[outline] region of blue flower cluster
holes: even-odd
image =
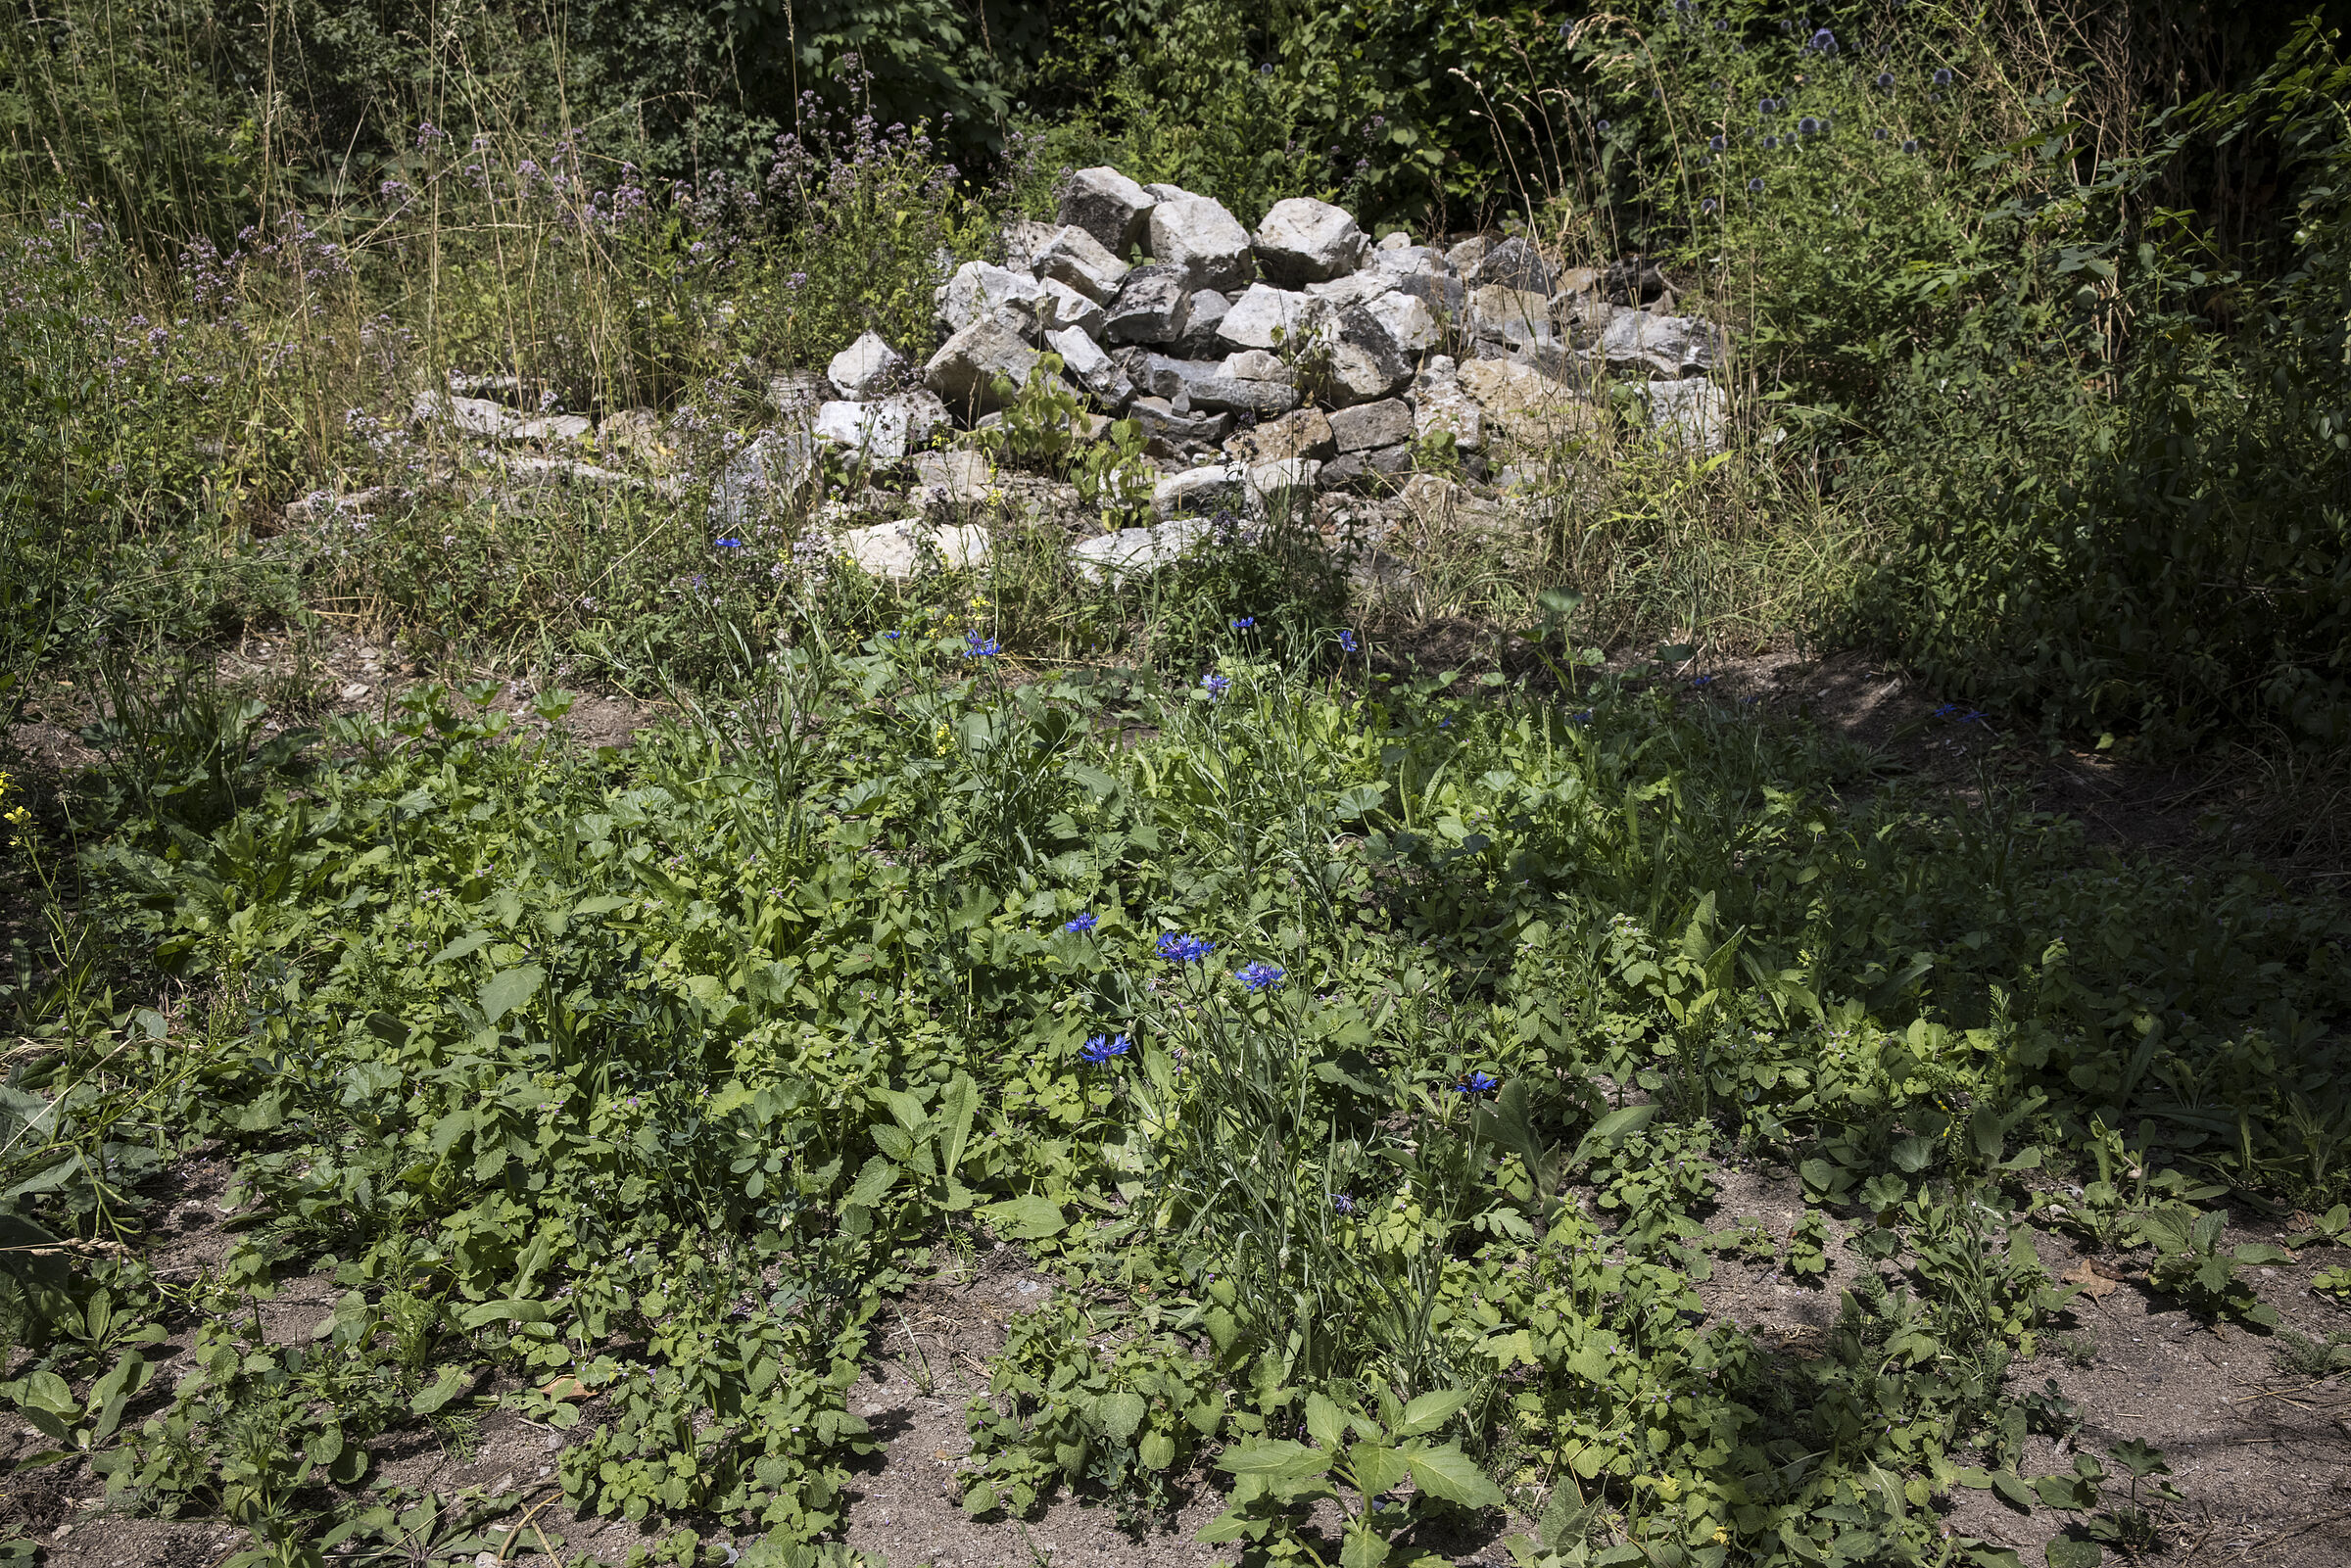
[[[1114,1036],[1098,1034],[1089,1037],[1080,1053],[1083,1061],[1092,1065],[1102,1065],[1130,1052],[1134,1046],[1129,1036],[1123,1033]]]
[[[1251,615],[1232,619],[1229,623],[1230,629],[1237,632],[1252,629],[1256,623],[1256,618]]]
[[[1359,652],[1360,646],[1357,635],[1351,630],[1343,630],[1338,633],[1337,641],[1343,652],[1351,654]]]
[[[966,647],[962,650],[963,656],[977,658],[994,657],[1002,653],[1000,641],[993,638],[983,638],[979,632],[973,631],[966,634]]]
[[[1161,934],[1157,943],[1157,953],[1162,959],[1178,964],[1202,962],[1218,945],[1203,938],[1173,932]]]
[[[1199,685],[1213,697],[1220,697],[1229,690],[1232,682],[1229,677],[1211,672],[1202,676]]]
[[[1254,994],[1267,992],[1278,987],[1283,980],[1285,972],[1280,968],[1261,961],[1252,963],[1236,972],[1235,976],[1246,990]]]
[[[1500,1078],[1481,1070],[1468,1072],[1453,1086],[1456,1092],[1468,1097],[1472,1097],[1493,1092],[1500,1087]]]
[[[1065,933],[1083,934],[1093,932],[1098,923],[1098,917],[1089,912],[1080,914],[1064,923],[1061,928]]]

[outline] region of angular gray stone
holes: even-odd
[[[493,400],[451,396],[445,393],[427,392],[416,399],[411,417],[418,423],[447,423],[463,435],[502,437],[509,434],[518,421],[512,411],[504,404]]]
[[[1091,581],[1117,583],[1131,577],[1146,576],[1179,559],[1188,549],[1211,539],[1215,526],[1207,519],[1177,519],[1146,528],[1126,529],[1089,539],[1071,547],[1069,554],[1076,572]]]
[[[817,471],[811,439],[802,431],[769,430],[758,436],[729,458],[712,484],[705,518],[706,525],[716,537],[736,537],[746,533],[756,524],[782,517],[795,494],[812,481]]]
[[[1161,442],[1171,448],[1217,445],[1229,433],[1232,423],[1231,415],[1217,413],[1195,413],[1176,410],[1168,400],[1147,396],[1137,396],[1129,405],[1128,415],[1140,425],[1147,440]]]
[[[1103,405],[1114,410],[1124,407],[1136,391],[1124,368],[1084,332],[1074,326],[1046,335],[1047,349],[1063,357],[1065,370]]]
[[[812,370],[801,369],[784,372],[770,379],[767,389],[767,402],[784,415],[805,421],[823,402],[831,401],[836,395],[825,376]]]
[[[1152,502],[1153,515],[1163,518],[1185,512],[1206,515],[1221,510],[1238,510],[1246,505],[1247,468],[1235,463],[1217,463],[1196,467],[1162,478],[1154,488]]]
[[[830,360],[826,372],[828,381],[842,400],[862,401],[883,395],[906,367],[906,361],[877,334],[869,330]]]
[[[936,526],[924,519],[912,518],[847,530],[837,539],[838,550],[870,575],[890,580],[904,580],[934,566],[947,570],[969,570],[984,564],[990,550],[986,530],[971,525]]]
[[[1657,379],[1647,383],[1653,428],[1681,446],[1712,453],[1724,451],[1729,441],[1729,398],[1722,388],[1703,379]]]
[[[1179,186],[1164,183],[1146,184],[1143,188],[1156,202],[1165,202],[1201,199],[1198,194]]]
[[[1455,273],[1466,276],[1478,264],[1491,245],[1490,241],[1480,235],[1459,242],[1444,253],[1444,261]]]
[[[985,454],[966,448],[944,451],[919,451],[910,459],[916,478],[914,494],[929,509],[961,513],[985,503],[992,474]]]
[[[923,381],[959,418],[970,419],[998,407],[1002,401],[994,387],[997,377],[1008,378],[1016,389],[1026,382],[1039,356],[1012,330],[994,315],[987,315],[953,333],[926,364]]]
[[[1188,390],[1190,404],[1196,410],[1247,413],[1262,419],[1274,417],[1294,409],[1300,401],[1297,392],[1289,386],[1273,381],[1243,379],[1216,375],[1190,383]]]
[[[1102,337],[1108,343],[1168,344],[1181,334],[1187,318],[1188,292],[1181,269],[1153,264],[1128,271],[1106,310]]]
[[[1105,317],[1103,307],[1089,296],[1056,279],[1046,279],[1041,286],[1047,293],[1041,327],[1048,334],[1074,327],[1091,337],[1100,337]]]
[[[1253,514],[1281,516],[1302,520],[1309,514],[1321,464],[1313,458],[1291,457],[1257,464],[1246,469],[1245,496],[1248,508]]]
[[[977,261],[964,263],[934,296],[938,315],[950,334],[961,330],[986,314],[1002,315],[1019,335],[1032,338],[1043,327],[1048,298],[1044,285],[1030,275]]]
[[[1435,315],[1420,298],[1401,291],[1387,291],[1365,300],[1356,309],[1367,322],[1374,323],[1397,352],[1408,357],[1415,357],[1435,348],[1440,334]]]
[[[1076,171],[1062,192],[1058,213],[1059,222],[1082,229],[1115,258],[1124,258],[1143,239],[1148,216],[1157,200],[1134,181],[1112,167],[1100,166]]]
[[[1374,249],[1378,251],[1387,252],[1410,248],[1412,244],[1409,234],[1402,230],[1394,230],[1376,242]]]
[[[1399,277],[1417,272],[1449,274],[1450,270],[1442,253],[1430,247],[1409,245],[1375,250],[1369,263],[1376,269]]]
[[[1218,331],[1231,305],[1224,295],[1212,290],[1198,290],[1190,294],[1186,303],[1185,326],[1172,345],[1178,356],[1190,358],[1207,358],[1221,356],[1224,350],[1218,337]]]
[[[1229,348],[1271,350],[1282,347],[1294,352],[1306,342],[1326,332],[1333,315],[1328,305],[1308,295],[1259,284],[1251,286],[1235,301],[1218,327],[1218,339]]]
[[[1413,409],[1404,401],[1390,399],[1337,410],[1329,416],[1336,449],[1340,454],[1410,442],[1414,432]]]
[[[530,441],[572,442],[586,440],[593,431],[593,423],[583,415],[553,414],[525,419],[513,425],[504,433],[512,439]]]
[[[1181,268],[1188,288],[1224,291],[1250,283],[1254,270],[1248,233],[1223,205],[1209,198],[1162,200],[1149,214],[1149,247],[1155,262]]]
[[[1283,287],[1295,288],[1351,273],[1364,264],[1369,249],[1368,240],[1350,214],[1335,206],[1307,198],[1292,198],[1277,202],[1266,213],[1255,238],[1254,250],[1260,270],[1268,280]]]
[[[1549,311],[1549,294],[1517,290],[1498,283],[1478,286],[1470,297],[1470,323],[1476,337],[1515,347],[1527,343],[1555,341],[1557,335]]]
[[[1187,405],[1189,388],[1221,373],[1222,366],[1214,361],[1182,359],[1156,354],[1144,354],[1138,359],[1129,356],[1128,371],[1140,393],[1169,401],[1180,410]]]
[[[1450,272],[1429,270],[1403,273],[1396,279],[1399,291],[1419,299],[1434,312],[1450,320],[1458,320],[1466,310],[1467,289],[1461,279]]]
[[[849,451],[863,452],[871,461],[896,461],[928,443],[934,434],[948,421],[945,408],[936,394],[925,390],[870,402],[829,402],[821,406],[811,431],[817,439]]]
[[[1327,303],[1334,309],[1343,309],[1396,289],[1395,275],[1371,268],[1331,280],[1306,284],[1304,292]]]
[[[1254,465],[1293,458],[1328,459],[1336,455],[1335,441],[1329,419],[1321,410],[1310,407],[1299,409],[1237,434],[1223,444],[1226,453]]]
[[[1223,362],[1222,374],[1235,379],[1288,382],[1291,378],[1288,366],[1274,354],[1262,350],[1239,350],[1228,355]]]
[[[1723,348],[1719,328],[1696,318],[1656,314],[1646,310],[1623,310],[1612,313],[1601,335],[1600,350],[1613,368],[1643,368],[1667,377],[1710,370],[1720,359]]]
[[[1061,229],[1061,225],[1036,222],[1032,220],[1016,219],[1005,224],[1001,234],[1006,254],[1005,264],[1009,269],[1033,272],[1035,258]]]
[[[1319,390],[1320,398],[1336,409],[1388,397],[1405,386],[1412,372],[1410,365],[1386,354],[1370,350],[1356,342],[1341,341],[1332,346]]]
[[[1129,268],[1127,262],[1115,256],[1085,229],[1072,224],[1056,229],[1050,239],[1038,249],[1031,263],[1031,271],[1043,282],[1059,281],[1102,305],[1110,302]]]
[[[1498,286],[1549,296],[1554,290],[1553,274],[1535,248],[1523,238],[1514,237],[1488,248],[1478,259],[1473,268],[1464,269],[1465,279],[1475,286]]]
[[[1369,451],[1364,454],[1367,467],[1375,474],[1390,477],[1400,477],[1411,473],[1414,463],[1414,455],[1410,445],[1401,444]]]
[[[1415,440],[1426,441],[1439,434],[1452,435],[1456,451],[1475,451],[1483,446],[1484,425],[1482,408],[1463,392],[1451,359],[1441,356],[1432,357],[1415,380],[1413,391]]]

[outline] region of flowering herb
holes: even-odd
[[[1760,194],[1764,189],[1764,181],[1759,177],[1751,177],[1747,183],[1747,190],[1751,194]]]
[[[1804,45],[1804,51],[1824,56],[1831,56],[1838,53],[1840,47],[1831,29],[1824,27],[1814,32]]]
[[[1500,1085],[1500,1078],[1483,1071],[1471,1071],[1463,1076],[1453,1086],[1456,1092],[1468,1097],[1483,1095],[1497,1090]]]
[[[1707,145],[1710,151],[1717,153],[1724,152],[1727,148],[1727,140],[1725,136],[1718,134],[1710,138]]]
[[[1222,696],[1227,692],[1231,685],[1230,678],[1214,672],[1202,676],[1199,684],[1213,698]]]
[[[1283,980],[1285,973],[1280,967],[1261,962],[1252,963],[1237,972],[1235,976],[1247,991],[1253,994],[1260,994],[1277,988]]]
[[[1157,943],[1157,955],[1168,962],[1185,964],[1201,962],[1215,950],[1216,944],[1203,938],[1173,932],[1161,934]]]
[[[1229,623],[1230,629],[1234,631],[1243,631],[1251,629],[1257,624],[1254,616],[1245,616],[1232,619]]]
[[[1089,933],[1094,930],[1098,923],[1098,917],[1089,912],[1080,914],[1064,923],[1061,928],[1064,932],[1079,934]]]
[[[1344,1193],[1330,1194],[1333,1212],[1341,1216],[1352,1216],[1358,1212],[1358,1206],[1352,1196]]]
[[[1338,635],[1337,641],[1343,652],[1352,654],[1359,651],[1360,645],[1356,634],[1351,630],[1342,630]]]
[[[966,645],[962,652],[964,657],[986,658],[998,656],[1001,652],[1000,641],[992,637],[984,639],[978,631],[966,633]]]
[[[1611,120],[1603,119],[1596,121],[1596,130],[1603,134],[1608,133],[1611,129]]]
[[[1804,117],[1799,119],[1798,131],[1800,136],[1808,136],[1820,134],[1825,128],[1822,121],[1812,117]]]
[[[1948,68],[1940,68],[1935,71],[1932,79],[1934,84],[1939,87],[1946,87],[1952,85],[1955,78],[1952,70]]]
[[[1895,84],[1894,74],[1890,71],[1880,71],[1874,79],[1874,84],[1881,89],[1892,89]]]
[[[1081,1059],[1091,1065],[1102,1065],[1130,1052],[1134,1046],[1128,1035],[1122,1033],[1115,1036],[1096,1034],[1088,1038],[1080,1052]]]
[[[726,549],[744,548],[744,543],[741,538],[726,537],[715,540],[715,547]]]
[[[1917,138],[1908,138],[1902,144],[1901,150],[1906,154],[1914,154],[1919,151],[1921,144]]]

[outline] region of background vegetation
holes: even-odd
[[[1606,12],[1408,4],[359,5],[4,0],[0,12],[0,672],[11,945],[0,1293],[16,1407],[123,1508],[240,1521],[255,1564],[460,1549],[514,1499],[428,1497],[378,1483],[383,1444],[500,1403],[574,1432],[559,1481],[571,1512],[661,1520],[674,1560],[722,1528],[765,1536],[775,1562],[838,1562],[843,1487],[871,1444],[845,1402],[882,1303],[987,1235],[1121,1301],[1112,1350],[1048,1313],[1018,1324],[974,1420],[969,1506],[1025,1513],[1065,1483],[1149,1517],[1189,1478],[1228,1489],[1217,1537],[1263,1560],[1404,1561],[1425,1517],[1509,1502],[1542,1518],[1527,1562],[2013,1561],[1934,1534],[1953,1486],[2062,1511],[2074,1563],[2161,1535],[2161,1456],[2117,1449],[2117,1475],[2020,1476],[2033,1406],[2009,1383],[2066,1309],[2033,1235],[2129,1256],[2187,1310],[2264,1328],[2278,1319],[2219,1232],[2226,1201],[2346,1229],[2343,918],[2323,852],[2350,716],[2349,69],[2328,27],[2243,8],[1664,4]],[[886,586],[829,562],[813,507],[721,546],[703,522],[711,481],[771,416],[769,382],[874,329],[920,350],[942,259],[989,255],[1069,167],[1106,161],[1259,211],[1312,193],[1420,238],[1520,231],[1567,263],[1656,259],[1685,308],[1733,326],[1739,442],[1696,463],[1604,403],[1596,432],[1521,453],[1520,527],[1430,529],[1402,586],[1366,588],[1289,533],[1124,587],[1075,577],[1060,527],[1004,512],[990,570]],[[1706,690],[1726,657],[1785,643],[1868,648],[1947,696],[1936,735],[2091,750],[2265,785],[2272,864],[2099,851],[1985,774],[1968,799]],[[1816,1363],[1681,1326],[1714,1256],[1760,1250],[1799,1282],[1845,1246],[1896,1282],[1859,1288]],[[595,411],[639,488],[523,489],[507,460],[412,414],[458,373],[533,411]],[[207,1138],[237,1163],[238,1239],[191,1284],[146,1256],[155,1174]],[[1786,1238],[1707,1227],[1721,1164],[1752,1155],[1795,1171],[1809,1208]],[[271,1349],[237,1309],[305,1272],[344,1294],[311,1345]],[[623,752],[561,741],[569,686],[628,693],[667,716]],[[324,656],[362,640],[401,677],[336,718]],[[1085,471],[1050,441],[1001,454],[1007,480]],[[1466,626],[1485,673],[1430,670]],[[228,679],[225,653],[269,644],[264,676]],[[1302,1512],[1328,1494],[1346,1521],[1333,1544]]]

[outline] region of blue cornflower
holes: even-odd
[[[1934,84],[1939,87],[1950,86],[1954,80],[1954,72],[1948,68],[1941,68],[1935,71],[1932,79]]]
[[[1360,644],[1356,634],[1351,630],[1342,630],[1338,635],[1337,641],[1343,652],[1352,654],[1359,651]]]
[[[1585,725],[1592,724],[1594,717],[1593,709],[1585,709],[1570,716],[1570,722]]]
[[[1492,1092],[1500,1086],[1500,1079],[1483,1071],[1471,1071],[1454,1085],[1455,1091],[1465,1096],[1474,1096]]]
[[[1339,1193],[1330,1195],[1333,1212],[1342,1216],[1351,1216],[1355,1214],[1358,1207],[1351,1195]]]
[[[1234,631],[1244,631],[1252,628],[1257,624],[1254,616],[1246,616],[1232,619],[1229,623],[1230,629]]]
[[[902,633],[896,630],[888,630],[881,634],[884,640],[894,641],[901,639]]]
[[[1824,27],[1817,30],[1808,40],[1804,46],[1806,51],[1826,56],[1838,53],[1840,46],[1829,28]]]
[[[966,633],[966,647],[963,651],[963,656],[979,658],[994,657],[1001,653],[1000,641],[993,638],[984,639],[978,631]]]
[[[1760,194],[1764,188],[1764,181],[1759,177],[1751,177],[1747,184],[1747,189],[1750,193]]]
[[[1262,993],[1276,988],[1283,980],[1285,972],[1279,967],[1261,962],[1254,962],[1237,972],[1235,976],[1250,993]]]
[[[1692,689],[1701,689],[1712,683],[1717,677],[1712,674],[1703,674],[1693,678],[1690,683]]]
[[[1959,704],[1945,702],[1933,711],[1931,717],[1940,719],[1948,717],[1960,711]]]
[[[724,548],[740,548],[744,546],[744,541],[738,538],[730,537],[724,537],[715,541],[715,547]]]
[[[1061,928],[1065,932],[1077,934],[1089,933],[1094,930],[1098,923],[1098,917],[1090,912],[1080,914],[1064,923]]]
[[[1212,698],[1223,695],[1231,686],[1230,678],[1214,672],[1201,676],[1200,687],[1209,692]]]
[[[1129,1036],[1123,1033],[1115,1036],[1097,1034],[1088,1038],[1080,1052],[1081,1059],[1091,1065],[1101,1065],[1132,1051],[1132,1042]]]
[[[1215,950],[1216,944],[1203,938],[1171,932],[1161,934],[1157,943],[1157,952],[1162,959],[1178,964],[1201,962]]]

